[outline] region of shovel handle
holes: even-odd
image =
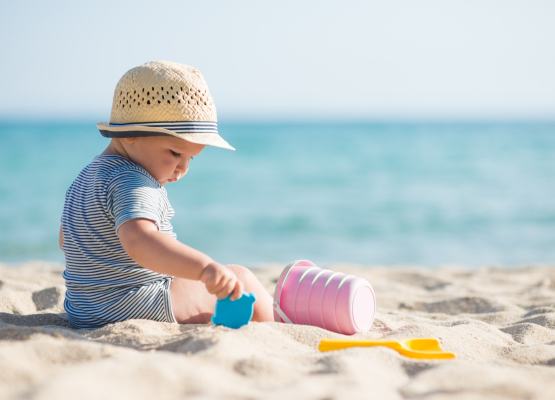
[[[394,341],[361,340],[341,339],[321,339],[319,345],[319,351],[330,351],[343,349],[355,347],[364,347],[383,346],[388,347],[394,349],[399,349],[400,345],[398,342]]]

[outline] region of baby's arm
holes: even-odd
[[[142,266],[153,270],[160,273],[191,279],[198,280],[204,267],[214,261],[211,258],[204,254],[180,242],[169,235],[159,232],[154,222],[146,219],[133,219],[126,222],[120,226],[117,233],[121,243],[128,255],[134,260]]]
[[[208,291],[221,298],[231,294],[233,299],[240,297],[242,290],[242,286],[235,275],[229,268],[217,263],[208,256],[201,252],[180,242],[171,236],[160,232],[154,222],[146,219],[131,219],[121,225],[117,233],[124,249],[131,258],[140,265],[157,272],[187,279],[200,280],[204,282]]]
[[[59,235],[59,246],[63,251],[63,245],[64,241],[63,234],[62,226],[60,224]]]

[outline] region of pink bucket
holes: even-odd
[[[286,267],[282,272],[277,283],[274,294],[274,316],[276,321],[317,326],[343,334],[351,334],[368,331],[373,323],[376,305],[374,292],[369,282],[364,279],[355,276],[320,268],[308,260],[298,260]]]

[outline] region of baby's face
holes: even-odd
[[[155,137],[144,137],[123,139],[122,144],[129,157],[144,168],[162,185],[179,180],[187,173],[190,160],[201,152],[205,146],[189,142],[170,136],[159,136]]]

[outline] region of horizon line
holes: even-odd
[[[413,116],[312,116],[285,116],[279,117],[273,116],[241,117],[237,116],[217,119],[219,124],[252,124],[267,123],[282,124],[297,123],[301,124],[308,123],[312,124],[323,123],[340,123],[353,124],[368,123],[372,124],[393,123],[405,124],[420,123],[440,124],[445,123],[458,123],[462,124],[485,123],[543,123],[550,124],[555,123],[555,116],[517,116],[511,117],[489,116],[421,116],[417,117]],[[36,124],[40,123],[53,124],[77,123],[82,124],[96,124],[102,120],[89,115],[64,117],[58,116],[31,115],[27,116],[9,116],[0,114],[0,125],[17,124]]]

